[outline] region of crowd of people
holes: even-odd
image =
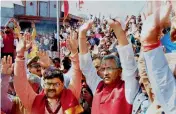
[[[37,35],[35,40],[36,42],[36,44],[38,48],[38,50],[42,50],[47,51],[49,55],[51,58],[55,58],[57,54],[58,49],[57,36],[55,33],[51,33],[51,34],[40,35],[40,34]]]
[[[118,18],[100,19],[96,17],[84,22],[65,25],[61,28],[59,35],[61,47],[61,53],[64,53],[62,57],[52,57],[53,51],[57,53],[57,41],[56,34],[50,34],[41,36],[37,35],[34,22],[31,24],[32,32],[26,31],[21,34],[19,24],[13,18],[9,21],[4,31],[1,30],[1,90],[1,113],[10,114],[176,114],[176,52],[176,16],[171,14],[172,12],[176,13],[174,2],[148,1],[148,8],[147,12],[137,16],[127,16],[125,21]],[[10,21],[14,23],[13,30],[9,28]],[[14,39],[17,39],[16,44],[14,48]],[[16,53],[13,52],[16,48]]]

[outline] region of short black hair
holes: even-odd
[[[64,68],[64,69],[69,70],[71,67],[71,59],[70,61],[69,57],[64,57],[64,59],[62,61]]]
[[[113,59],[115,62],[117,68],[122,68],[121,65],[120,59],[116,56],[112,55],[105,55],[102,60],[101,62],[102,62],[106,60]]]
[[[62,71],[54,67],[51,66],[47,69],[46,69],[43,75],[44,80],[47,79],[59,78],[63,84],[64,81],[63,71],[62,73]]]
[[[60,58],[54,58],[53,61],[54,64],[56,61],[60,63]]]

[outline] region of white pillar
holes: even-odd
[[[61,1],[57,1],[57,7],[56,11],[57,15],[57,44],[59,55],[59,59],[60,57],[60,36],[59,38],[60,27],[59,23],[61,23],[59,21],[61,13]]]

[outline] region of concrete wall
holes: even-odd
[[[16,7],[12,8],[1,7],[1,26],[4,26],[7,22],[9,19],[14,17],[14,13],[16,15],[25,15],[25,11],[23,6],[18,5],[14,4],[14,6]],[[38,23],[36,23],[36,26],[37,32],[41,34],[42,33],[52,33],[57,30],[57,23],[52,21],[41,21]],[[47,7],[46,5],[42,6],[43,8],[41,13],[43,14],[40,14],[44,17],[55,17],[55,18],[57,17],[56,12],[56,8],[53,6],[56,5],[56,1],[50,1],[50,5],[47,1]],[[31,1],[26,1],[26,15],[30,15],[37,16],[37,3],[36,1],[32,1],[33,5],[31,7],[30,4]],[[40,7],[40,2],[38,4]],[[24,28],[23,31],[26,27],[21,27]],[[30,27],[30,23],[29,26],[26,28]],[[25,25],[27,26],[29,24]],[[40,12],[38,15],[39,16]]]
[[[13,8],[9,8],[1,7],[1,17],[13,17],[14,15],[14,9]]]
[[[42,17],[49,17],[49,2],[41,1],[39,1],[39,15]]]
[[[50,1],[50,17],[55,17],[56,18],[57,17],[56,12],[57,4],[56,1]],[[56,7],[54,7],[55,5]]]
[[[25,10],[24,6],[14,4],[14,14],[17,15],[24,15],[25,14]]]
[[[1,20],[0,18],[1,22],[1,26],[4,26],[10,18],[14,17],[14,9],[13,8],[9,8],[1,7]]]
[[[26,1],[26,15],[38,16],[37,15],[37,1],[30,1]],[[33,5],[31,7],[30,3],[32,2]]]

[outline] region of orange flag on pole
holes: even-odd
[[[68,0],[64,0],[64,21],[66,19],[69,13],[69,5]]]

